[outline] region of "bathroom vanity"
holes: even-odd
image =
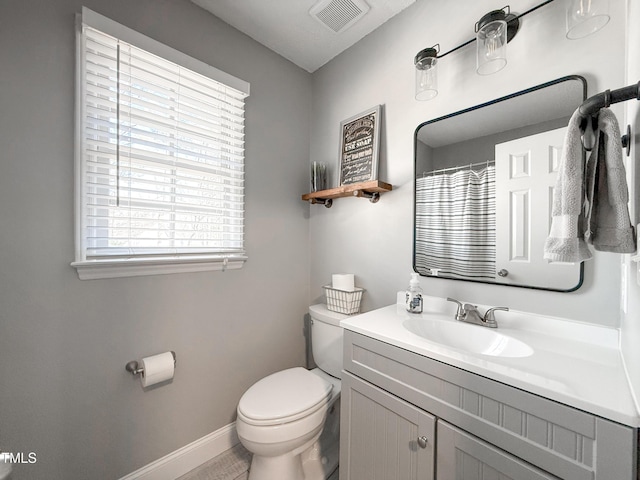
[[[426,297],[423,314],[409,314],[402,305],[393,305],[344,320],[344,370],[342,379],[340,480],[408,479],[435,480],[532,480],[553,479],[576,480],[636,480],[637,471],[637,448],[639,419],[617,347],[617,330],[520,312],[499,312],[497,330],[454,321],[455,307],[440,298]]]

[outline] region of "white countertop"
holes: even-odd
[[[444,322],[448,321],[468,326],[469,336],[486,327],[458,322],[454,318],[456,305],[441,298],[425,296],[423,314],[413,314],[406,311],[404,304],[395,304],[345,319],[340,323],[344,328],[457,367],[632,427],[640,427],[640,416],[632,396],[619,348],[619,331],[616,329],[516,311],[497,311],[495,316],[499,326],[495,331],[526,343],[533,351],[530,356],[518,357],[492,356],[472,353],[430,341],[407,330],[403,325],[405,321],[423,317]],[[488,307],[479,305],[482,314]]]

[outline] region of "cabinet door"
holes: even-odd
[[[435,428],[435,418],[427,413],[372,385],[343,372],[342,383],[340,480],[434,480]]]
[[[548,474],[489,444],[440,420],[437,427],[438,444],[437,449],[437,480],[559,480],[558,477]]]

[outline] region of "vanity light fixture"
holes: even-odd
[[[415,75],[415,100],[430,100],[437,96],[437,65],[440,59],[466,46],[475,41],[477,45],[477,65],[476,72],[480,75],[489,75],[497,72],[506,66],[507,62],[506,53],[506,45],[514,38],[520,27],[520,18],[556,0],[547,0],[519,15],[511,14],[509,6],[485,14],[475,25],[476,37],[440,55],[440,44],[422,50],[414,57]],[[606,25],[609,20],[609,0],[566,0],[569,4],[566,17],[567,38],[572,39],[581,38],[596,32]]]
[[[518,17],[510,13],[509,5],[500,10],[492,11],[483,16],[475,26],[477,51],[477,65],[476,72],[481,75],[487,75],[495,73],[505,67],[507,63],[506,52],[507,43],[514,37],[518,30],[519,26],[519,22]]]
[[[606,25],[610,20],[609,11],[609,0],[571,0],[566,16],[566,37],[569,39],[580,39],[598,31]]]
[[[423,101],[433,99],[438,93],[437,86],[437,65],[438,59],[437,55],[440,50],[439,43],[431,47],[427,48],[419,52],[416,56],[414,61],[416,70],[415,75],[416,82],[415,85],[415,99]]]

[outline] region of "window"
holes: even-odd
[[[248,84],[120,25],[87,9],[83,9],[78,35],[76,144],[76,261],[72,263],[82,279],[235,268],[241,267],[246,258],[244,250],[244,101],[249,91]]]

